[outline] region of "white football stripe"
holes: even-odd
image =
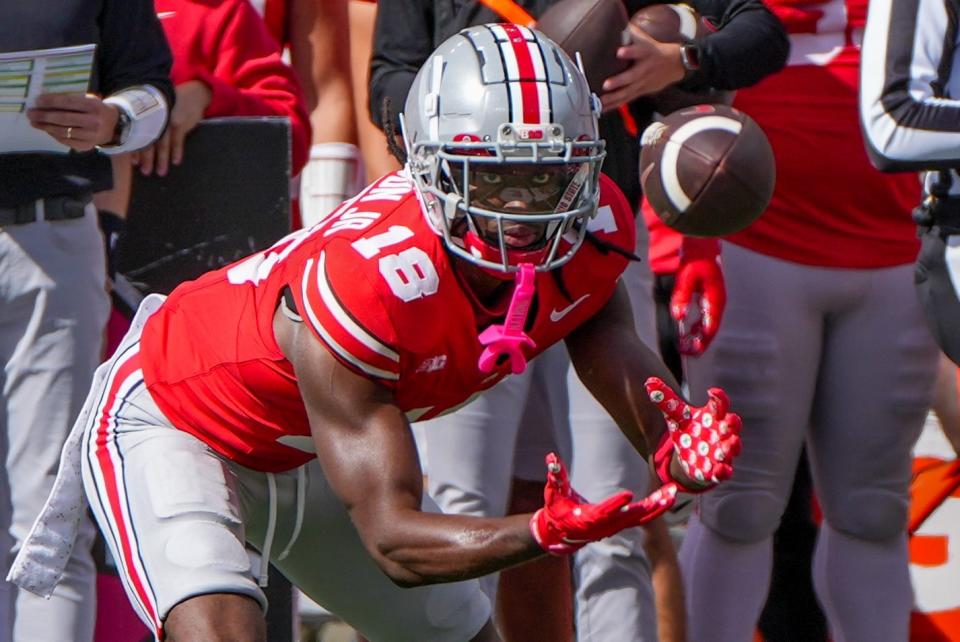
[[[307,297],[308,274],[312,266],[314,259],[309,259],[306,265],[304,277],[302,281],[302,299],[307,313],[307,317],[316,331],[323,339],[341,358],[367,373],[384,379],[399,380],[398,373],[386,371],[371,365],[359,359],[339,344],[320,322]]]
[[[685,141],[694,136],[708,129],[717,129],[730,132],[736,136],[742,130],[742,123],[729,117],[716,115],[697,118],[677,128],[665,143],[660,163],[661,180],[665,193],[678,212],[684,212],[692,201],[684,191],[679,181],[677,164],[680,151]]]
[[[375,352],[395,362],[399,362],[399,354],[368,333],[365,329],[358,325],[342,307],[331,289],[325,270],[325,252],[321,252],[317,272],[317,284],[324,304],[346,331],[361,343]]]
[[[697,21],[692,9],[687,5],[678,5],[668,4],[667,6],[677,14],[680,21],[679,33],[687,39],[692,39],[696,37],[697,25]]]

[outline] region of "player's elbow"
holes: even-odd
[[[377,548],[374,558],[381,571],[396,585],[401,588],[414,588],[424,586],[436,582],[415,570],[408,556],[402,554],[396,548],[380,544]]]

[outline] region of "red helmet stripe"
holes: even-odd
[[[519,112],[523,124],[540,124],[546,121],[545,114],[547,106],[541,98],[541,90],[545,88],[544,65],[539,49],[535,42],[528,42],[526,34],[532,35],[528,30],[514,24],[507,23],[499,25],[507,41],[506,46],[500,46],[506,61],[507,80],[512,84],[513,94],[518,94],[520,101]],[[518,115],[515,110],[514,119]]]

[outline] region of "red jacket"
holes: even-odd
[[[173,55],[172,77],[175,86],[191,80],[202,80],[212,90],[212,100],[205,112],[204,117],[241,116],[286,116],[291,121],[293,174],[298,174],[306,162],[311,138],[309,120],[300,86],[293,70],[282,61],[279,46],[269,33],[261,18],[247,0],[155,0],[155,8],[166,33]]]

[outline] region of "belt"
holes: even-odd
[[[84,216],[86,205],[92,201],[92,195],[72,196],[51,197],[28,202],[12,207],[0,208],[0,227],[5,226],[32,223],[39,220],[54,221],[76,219]]]

